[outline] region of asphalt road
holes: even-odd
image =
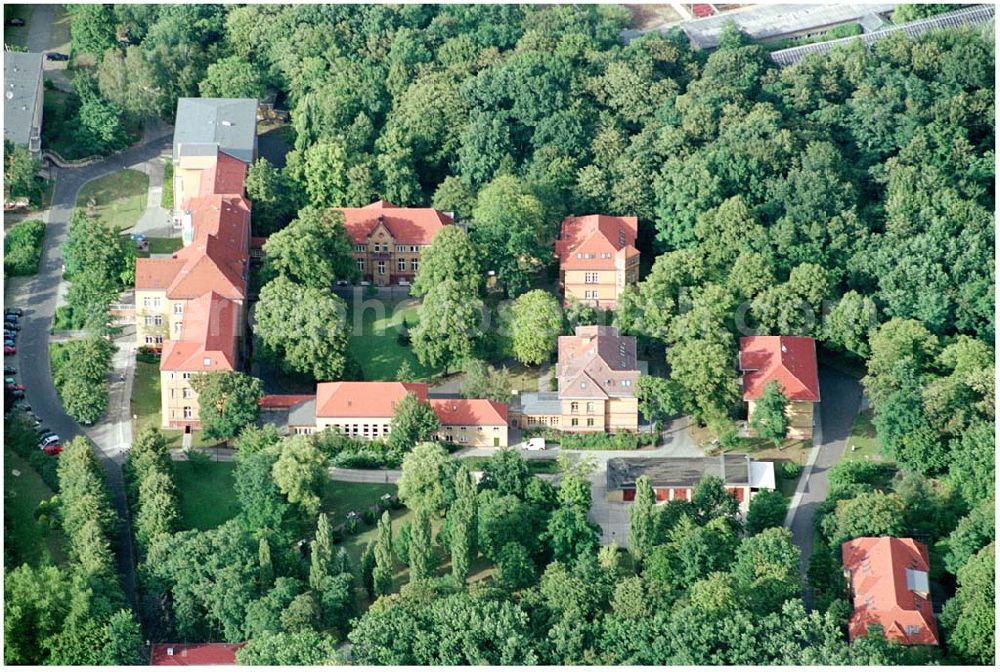
[[[16,306],[24,309],[16,356],[5,357],[5,363],[14,365],[18,371],[18,380],[26,387],[26,400],[49,427],[65,442],[83,434],[93,442],[95,453],[105,470],[112,501],[122,523],[117,559],[127,597],[135,605],[134,570],[126,502],[121,466],[124,459],[120,422],[128,419],[128,387],[116,381],[110,386],[109,420],[85,429],[65,413],[53,385],[48,354],[50,330],[62,281],[62,261],[61,247],[67,236],[68,224],[79,190],[86,182],[157,156],[170,141],[171,136],[165,135],[136,146],[104,161],[77,169],[53,169],[56,181],[52,204],[47,217],[46,237],[38,275],[13,279],[5,287],[5,307]],[[115,357],[120,361],[123,353]]]
[[[819,370],[821,399],[819,406],[821,430],[821,436],[812,470],[802,475],[807,479],[799,497],[798,505],[794,510],[791,526],[793,540],[801,552],[801,567],[806,603],[810,604],[811,596],[806,583],[806,572],[813,545],[813,520],[817,508],[825,499],[829,490],[828,472],[841,458],[862,398],[862,387],[857,379],[831,368],[821,365]]]

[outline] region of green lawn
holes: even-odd
[[[171,210],[174,204],[173,179],[174,168],[171,158],[167,158],[164,169],[163,186],[162,192],[161,205],[164,209]]]
[[[4,10],[4,17],[5,21],[4,30],[4,41],[6,45],[25,48],[27,47],[27,38],[33,10],[33,7],[29,5],[5,5]],[[25,20],[26,25],[21,27],[10,26],[6,25],[6,21],[15,18],[21,18]]]
[[[143,429],[148,427],[161,428],[160,406],[161,405],[159,367],[158,363],[149,363],[137,361],[132,391],[131,408],[134,417],[132,431],[136,434]],[[167,443],[168,449],[181,449],[183,432],[179,430],[166,430],[160,429]],[[210,440],[204,440],[200,431],[192,431],[192,446],[199,449],[214,447],[221,442]]]
[[[416,377],[423,381],[440,374],[442,370],[420,365],[410,346],[399,343],[399,328],[405,319],[410,328],[416,325],[418,302],[413,299],[383,301],[378,299],[368,299],[369,307],[362,306],[360,334],[355,328],[355,311],[351,301],[348,302],[348,326],[352,333],[349,344],[350,352],[362,368],[364,380],[373,381],[396,380],[396,374],[404,360],[408,361]],[[378,311],[374,306],[382,306]]]
[[[58,564],[65,562],[65,538],[59,527],[51,528],[38,522],[34,516],[39,502],[50,499],[54,494],[28,462],[5,446],[4,451],[4,493],[5,525],[10,526],[5,531],[5,541],[8,545],[7,553],[15,565],[26,563],[36,566],[50,562]],[[15,470],[19,472],[19,476],[12,475]]]
[[[239,514],[239,506],[234,494],[234,485],[233,472],[236,465],[232,462],[203,462],[182,461],[173,463],[178,496],[182,528],[204,530],[216,527]]]
[[[181,237],[171,238],[148,238],[149,246],[149,252],[152,254],[170,254],[181,249],[183,245]]]
[[[871,460],[878,462],[884,461],[873,423],[871,411],[860,412],[855,418],[851,433],[846,442],[843,461],[851,461]]]
[[[80,190],[76,205],[90,214],[98,216],[119,231],[130,228],[136,224],[146,207],[149,183],[148,175],[135,170],[125,169],[89,182]],[[97,204],[94,208],[88,206],[92,199]]]

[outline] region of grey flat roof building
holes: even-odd
[[[179,98],[177,107],[173,145],[173,157],[175,161],[181,156],[213,156],[219,150],[247,164],[252,163],[256,155],[257,141],[256,125],[258,100],[253,99],[199,98]]]
[[[4,51],[4,138],[18,145],[26,145],[34,154],[41,150],[41,130],[43,99],[42,73],[43,57],[42,53],[31,53]]]
[[[749,485],[751,481],[750,476],[750,457],[745,454],[722,454],[718,456],[686,458],[614,458],[607,462],[607,490],[614,490],[635,487],[636,480],[643,475],[648,476],[653,488],[674,487],[693,487],[706,476],[718,476],[726,485]]]
[[[512,403],[512,410],[531,416],[548,416],[561,415],[561,402],[556,392],[533,392],[529,393],[520,393],[519,397]]]
[[[879,14],[893,11],[897,3],[831,3],[827,4],[779,4],[755,6],[706,18],[687,21],[678,24],[694,45],[702,49],[716,48],[727,24],[731,23],[755,40],[772,40],[811,33],[851,22],[859,22],[869,14]],[[871,17],[867,17],[865,21],[871,21]]]

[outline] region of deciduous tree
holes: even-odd
[[[238,371],[220,371],[196,374],[191,380],[192,387],[198,395],[199,407],[199,417],[205,438],[229,439],[234,437],[245,427],[255,422],[259,414],[258,402],[263,394],[263,386],[260,380]]]

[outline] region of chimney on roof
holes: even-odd
[[[168,647],[166,650],[166,654],[169,656],[173,656],[174,654],[174,648],[172,647]]]
[[[781,352],[783,353],[787,352],[787,347],[783,342],[780,347]]]

